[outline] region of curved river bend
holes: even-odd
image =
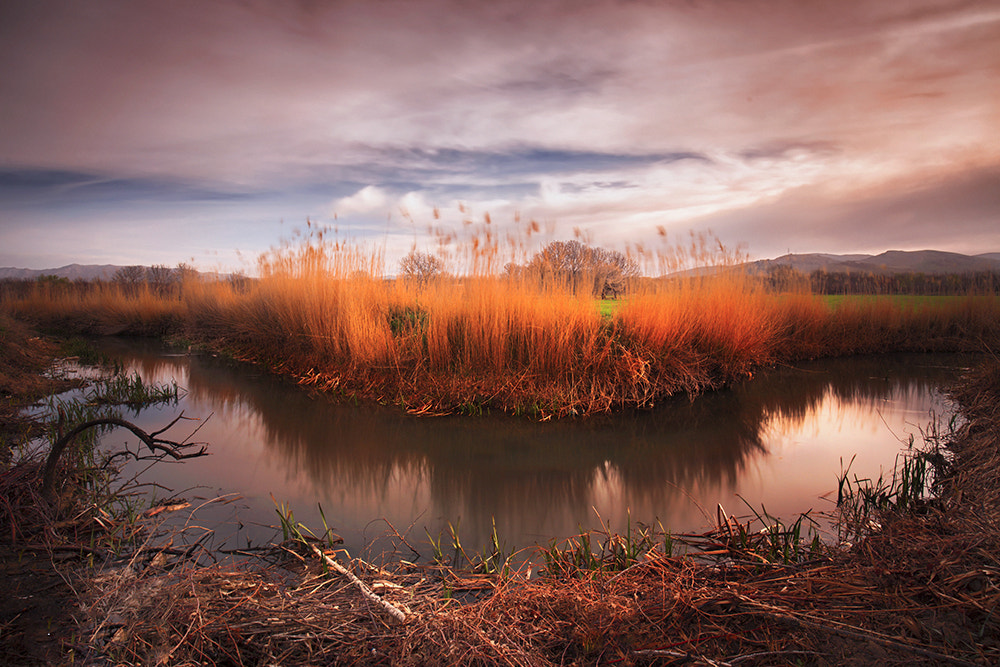
[[[883,356],[829,360],[773,370],[725,391],[671,401],[652,411],[551,424],[500,416],[417,418],[381,406],[337,404],[251,367],[200,354],[173,354],[164,347],[130,341],[107,341],[107,350],[148,382],[175,382],[187,392],[178,405],[148,408],[131,417],[149,431],[162,428],[181,412],[204,421],[194,439],[209,443],[210,456],[179,463],[163,462],[140,475],[194,502],[225,495],[231,502],[207,504],[182,521],[213,532],[208,545],[229,549],[281,539],[274,499],[292,509],[297,520],[321,534],[324,517],[352,555],[389,546],[390,525],[427,557],[427,535],[448,537],[448,522],[457,526],[466,549],[482,550],[494,525],[506,546],[529,547],[603,525],[624,533],[627,522],[659,522],[674,533],[709,528],[719,503],[732,515],[750,515],[750,506],[788,520],[807,510],[830,510],[836,498],[837,476],[852,457],[851,476],[872,477],[890,469],[912,433],[917,440],[935,415],[946,415],[950,407],[938,389],[955,379],[968,358],[944,355]],[[102,445],[118,449],[132,434],[117,430],[103,436]],[[164,436],[183,439],[195,426],[181,422]],[[413,559],[406,548],[399,555]]]

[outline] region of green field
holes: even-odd
[[[940,307],[959,303],[964,300],[973,299],[998,299],[998,297],[940,296],[920,295],[818,295],[817,298],[821,299],[833,308],[849,303],[868,303],[887,302],[896,307],[907,308]]]
[[[849,304],[857,305],[862,304],[887,303],[899,308],[912,309],[927,307],[940,307],[959,303],[963,300],[972,299],[1000,299],[1000,296],[944,296],[922,295],[815,295],[816,299],[834,308]],[[617,313],[626,302],[626,299],[605,299],[597,301],[600,314],[605,317],[610,317]]]

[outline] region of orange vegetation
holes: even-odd
[[[886,298],[846,299],[836,304],[808,293],[776,294],[735,267],[734,257],[721,248],[707,250],[702,238],[682,252],[638,253],[641,260],[662,270],[708,259],[716,270],[675,279],[632,278],[627,294],[611,313],[602,315],[597,298],[550,279],[541,281],[529,271],[501,271],[496,242],[470,244],[463,276],[441,275],[429,280],[383,279],[382,254],[326,240],[319,234],[261,256],[258,279],[237,281],[204,280],[190,274],[175,290],[125,289],[112,284],[46,285],[4,294],[1,308],[21,318],[60,331],[181,336],[293,376],[321,391],[371,398],[423,413],[496,409],[545,417],[649,406],[677,392],[696,392],[748,376],[756,367],[800,358],[895,351],[996,349],[1000,332],[1000,298],[964,297],[935,302],[902,304]]]

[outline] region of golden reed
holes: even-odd
[[[397,404],[416,413],[495,410],[547,417],[649,407],[671,394],[706,390],[750,375],[757,367],[804,358],[899,351],[960,351],[997,349],[1000,336],[1000,297],[976,297],[899,301],[889,298],[845,298],[837,302],[804,292],[776,293],[741,268],[742,255],[728,251],[709,236],[692,234],[689,243],[629,248],[629,256],[657,278],[632,276],[620,301],[603,303],[588,290],[572,288],[588,280],[543,280],[532,270],[511,271],[508,265],[527,260],[525,236],[499,238],[486,221],[464,243],[439,235],[442,263],[460,270],[423,279],[385,278],[383,252],[329,239],[325,230],[314,229],[296,242],[273,249],[259,257],[257,278],[231,281],[203,279],[190,272],[175,289],[131,288],[105,283],[83,285],[33,284],[30,288],[6,289],[0,303],[5,311],[52,331],[180,336],[290,375],[318,389]]]

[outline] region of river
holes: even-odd
[[[949,415],[949,404],[940,391],[970,360],[950,355],[897,355],[826,360],[770,370],[726,390],[670,400],[654,410],[567,421],[543,422],[505,416],[413,417],[387,406],[338,403],[253,367],[203,353],[179,353],[155,343],[109,339],[100,346],[148,382],[175,382],[184,390],[178,405],[154,406],[126,416],[148,431],[162,428],[181,412],[199,421],[178,422],[165,436],[179,441],[198,429],[193,439],[208,443],[209,457],[145,467],[130,463],[122,473],[159,486],[145,488],[159,500],[174,494],[190,500],[192,507],[176,513],[171,522],[188,527],[183,539],[218,549],[235,549],[281,540],[276,508],[291,509],[295,519],[321,535],[325,520],[351,554],[371,557],[395,548],[403,558],[417,558],[395,535],[403,535],[424,559],[431,555],[427,535],[449,541],[449,524],[456,527],[466,549],[482,549],[494,527],[508,548],[547,544],[593,527],[624,531],[628,523],[657,523],[674,532],[702,531],[712,524],[718,504],[732,515],[751,515],[751,508],[791,521],[804,511],[829,512],[835,503],[838,474],[851,462],[851,476],[872,477],[891,470],[898,454],[936,417]],[[113,450],[135,438],[121,429],[102,436],[102,447]]]

